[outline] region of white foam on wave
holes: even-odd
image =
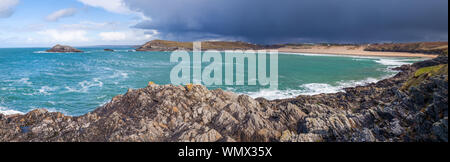
[[[388,59],[381,59],[374,61],[376,62],[383,65],[390,66],[400,66],[408,64],[411,64],[407,62],[402,61],[404,60]]]
[[[51,87],[47,86],[43,86],[38,90],[40,94],[49,95],[51,95],[51,93],[49,93],[58,89],[58,87]]]
[[[380,64],[388,66],[390,68],[401,67],[399,66],[405,65],[409,65],[413,63],[411,62],[417,62],[426,60],[427,59],[419,58],[379,58],[375,60],[375,62]]]
[[[277,54],[286,55],[292,55],[307,56],[316,56],[321,57],[319,56],[338,57],[357,57],[359,56],[349,55],[344,55],[328,54],[321,54],[305,53],[297,53],[285,52],[281,52],[283,53],[279,53]]]
[[[0,114],[8,115],[19,114],[25,114],[22,112],[18,111],[9,109],[5,107],[1,107],[0,105]]]
[[[316,56],[321,57],[319,56],[338,57],[348,57],[355,58],[352,60],[357,61],[362,61],[373,60],[378,63],[384,65],[390,66],[391,68],[394,67],[398,67],[404,65],[411,64],[413,64],[409,62],[419,61],[423,61],[427,59],[421,58],[400,58],[392,57],[372,56],[364,56],[350,55],[346,55],[326,54],[319,54],[301,53],[292,53],[284,52],[278,54],[287,55],[291,55],[310,56]]]
[[[103,82],[101,82],[99,78],[94,78],[93,81],[85,81],[87,80],[78,83],[79,89],[70,87],[68,86],[64,87],[68,90],[68,92],[87,93],[91,87],[103,87]]]
[[[333,86],[329,84],[319,83],[309,83],[311,84],[306,84],[299,86],[303,89],[302,92],[298,93],[301,95],[315,95],[325,93],[336,93],[341,91],[341,88],[338,86]]]
[[[36,51],[32,53],[38,54],[49,53],[50,53],[52,52],[40,51]]]
[[[35,51],[32,53],[37,54],[80,54],[80,52],[54,52],[40,51]],[[89,51],[85,51],[82,53],[92,53]]]
[[[120,78],[125,79],[130,78],[128,76],[129,74],[125,72],[121,71],[117,71],[115,72],[114,73],[114,74],[107,78],[113,79],[111,78]]]
[[[319,83],[312,83],[300,85],[298,90],[261,90],[257,92],[253,92],[245,93],[246,94],[253,98],[258,98],[260,97],[265,98],[270,100],[279,99],[294,98],[300,95],[309,95],[328,94],[333,93],[344,92],[345,87],[346,88],[367,85],[371,83],[375,83],[381,80],[389,77],[390,76],[386,76],[381,79],[369,78],[364,80],[356,81],[344,81],[338,82],[336,86],[330,85],[331,84]]]
[[[31,93],[23,93],[21,94],[29,96],[40,95],[44,95],[49,96],[47,95],[51,95],[53,94],[49,92],[53,92],[55,91],[60,87],[51,87],[47,86],[43,86],[39,89],[33,91],[35,92]]]
[[[18,80],[4,80],[7,82],[11,82],[15,84],[30,85],[34,84],[30,81],[30,78],[22,78]],[[12,85],[11,83],[10,85]]]
[[[28,80],[30,80],[30,78],[21,78],[19,81],[19,83],[27,84],[28,85],[32,85],[32,82]]]
[[[248,95],[253,98],[263,98],[271,100],[277,99],[292,98],[298,96],[301,92],[301,90],[262,90],[258,92],[253,92],[245,93]]]
[[[132,49],[130,50],[114,50],[114,52],[136,52],[136,50]]]

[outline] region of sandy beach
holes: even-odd
[[[343,55],[364,56],[371,56],[392,57],[415,57],[430,58],[434,58],[438,57],[438,55],[434,55],[419,53],[397,52],[382,52],[364,51],[364,47],[363,46],[359,47],[355,46],[309,46],[305,47],[287,46],[288,47],[283,47],[278,49],[279,52],[294,53],[298,53],[319,54],[324,54]]]

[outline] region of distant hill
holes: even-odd
[[[158,40],[155,40],[148,42],[135,50],[140,51],[166,51],[185,50],[192,51],[193,49],[193,42],[178,42],[174,41]],[[202,50],[217,50],[221,51],[226,50],[250,50],[265,49],[265,46],[261,46],[259,45],[242,42],[236,41],[238,42],[224,41],[204,41],[206,42],[202,42]]]
[[[81,46],[81,48],[137,48],[140,46],[138,45],[97,45],[93,46]]]
[[[370,45],[365,48],[366,51],[376,51],[395,52],[406,52],[415,53],[436,54],[441,54],[448,55],[448,42],[420,42],[416,43],[402,43],[376,44]]]
[[[396,43],[374,44],[331,44],[327,43],[309,44],[287,44],[265,45],[260,45],[239,41],[203,41],[202,44],[202,50],[216,50],[220,51],[229,50],[250,50],[273,49],[287,49],[302,50],[325,49],[331,50],[332,53],[337,48],[346,50],[347,52],[352,50],[384,52],[396,52],[417,53],[434,55],[441,54],[448,55],[448,42],[428,42],[406,43]],[[182,42],[162,40],[152,40],[141,46],[137,47],[136,51],[169,51],[182,50],[193,51],[193,42]],[[302,51],[307,53],[309,51]],[[321,53],[316,51],[315,53]]]

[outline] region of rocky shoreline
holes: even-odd
[[[448,142],[448,57],[441,57],[401,67],[396,69],[400,71],[396,76],[370,85],[344,89],[346,92],[308,96],[299,96],[295,98],[270,101],[262,98],[254,99],[245,95],[239,95],[221,90],[209,90],[203,86],[197,85],[178,86],[166,85],[157,85],[150,82],[147,87],[135,90],[130,90],[125,94],[114,97],[109,103],[83,116],[72,117],[59,113],[49,112],[44,109],[38,109],[23,115],[11,115],[7,116],[0,114],[0,141],[6,142],[15,141],[28,141],[39,142],[46,141],[69,142],[75,141],[90,142],[115,142],[119,141],[132,142],[250,142],[412,142]]]

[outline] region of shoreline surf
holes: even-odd
[[[398,57],[407,58],[411,57],[422,58],[432,59],[438,57],[439,55],[424,54],[418,53],[398,52],[382,52],[362,51],[365,53],[345,53],[334,51],[323,52],[319,51],[306,51],[291,49],[287,50],[283,49],[276,49],[281,53],[299,54],[314,55],[319,55],[340,56],[349,56],[370,57]]]

